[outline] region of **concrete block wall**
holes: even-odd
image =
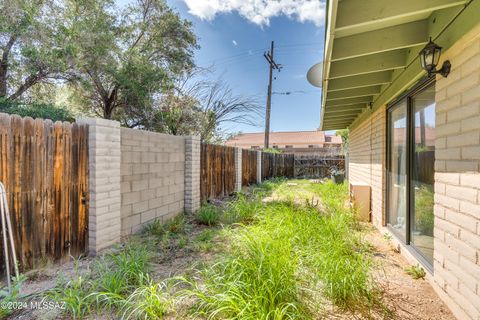
[[[118,122],[108,120],[93,118],[87,119],[77,119],[78,123],[88,124],[89,128],[89,208],[89,254],[95,254],[119,241],[120,241],[121,231],[120,205],[121,201],[120,172],[121,153],[120,148],[120,126]]]
[[[446,79],[438,75],[436,83],[436,140],[435,183],[434,278],[439,288],[439,292],[450,300],[449,306],[459,319],[480,319],[480,24],[460,40],[442,55],[442,59],[449,59],[453,67],[450,74]]]
[[[262,153],[261,151],[257,151],[257,183],[261,183],[262,181]]]
[[[164,222],[184,211],[185,175],[185,137],[175,136],[140,130],[121,128],[121,208],[122,235],[129,235],[137,232],[150,222],[156,219],[160,219]]]
[[[382,227],[385,222],[384,216],[385,174],[385,163],[386,115],[386,108],[382,107],[374,112],[365,120],[359,124],[350,132],[349,155],[349,181],[354,182],[362,182],[371,186],[371,203],[372,221],[375,226]]]
[[[185,191],[184,195],[185,199],[185,211],[188,213],[193,213],[197,211],[200,207],[200,162],[201,144],[200,137],[196,136],[185,137]]]
[[[235,169],[236,173],[235,178],[236,178],[235,185],[235,190],[237,191],[241,191],[242,189],[242,149],[240,148],[235,148]]]
[[[437,75],[436,84],[436,144],[435,179],[434,266],[433,275],[426,275],[435,290],[446,303],[458,319],[480,319],[480,24],[467,34],[442,55],[443,60],[449,59],[453,67],[447,79]],[[360,181],[372,185],[372,214],[373,222],[381,231],[387,231],[381,227],[385,222],[385,165],[386,113],[385,108],[380,108],[350,131],[349,169],[350,181]],[[415,257],[406,250],[401,250],[402,254],[412,263],[416,263]]]

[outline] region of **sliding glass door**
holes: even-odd
[[[387,210],[388,214],[388,223],[397,235],[405,241],[406,237],[407,189],[406,183],[407,179],[407,104],[404,100],[397,105],[389,110],[389,135],[390,139],[389,148],[389,162],[388,183],[388,206]]]
[[[435,149],[435,92],[433,84],[412,97],[411,101],[412,113],[413,136],[411,142],[415,141],[412,150],[412,168],[411,187],[412,217],[410,225],[410,230],[411,234],[410,241],[430,263],[433,263],[433,225],[434,215],[433,211],[434,197],[434,171]]]
[[[412,247],[430,268],[433,263],[433,234],[434,216],[433,212],[434,196],[435,127],[435,91],[433,83],[427,83],[415,89],[388,109],[387,180],[387,222],[389,227],[399,238]]]

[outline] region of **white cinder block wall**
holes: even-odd
[[[89,128],[89,139],[88,143],[89,161],[89,253],[94,254],[112,245],[120,240],[121,221],[120,216],[120,203],[121,199],[120,186],[120,124],[115,121],[93,118],[79,119],[76,122],[88,124]]]
[[[147,223],[155,219],[160,219],[164,222],[184,211],[185,175],[185,137],[162,134],[140,130],[121,128],[121,209],[122,235],[127,235],[137,232]]]
[[[452,300],[451,308],[459,319],[480,319],[480,146],[480,24],[476,29],[472,30],[441,56],[451,61],[452,67],[450,75],[446,78],[437,75],[436,88],[436,147],[435,182],[434,277],[441,294]]]
[[[371,197],[372,221],[374,225],[380,228],[384,225],[384,205],[385,183],[384,171],[385,161],[386,118],[385,106],[374,112],[365,120],[359,124],[350,132],[349,155],[349,180],[352,182],[362,182],[371,186]]]
[[[434,274],[429,279],[436,291],[454,313],[458,319],[480,319],[480,25],[466,35],[442,55],[442,59],[449,59],[453,69],[447,79],[437,75],[436,88],[436,147],[435,180]],[[386,108],[380,108],[350,131],[349,172],[351,181],[359,181],[370,184],[372,188],[372,222],[381,229],[385,222],[385,168]],[[411,262],[413,258],[407,250],[401,250]]]

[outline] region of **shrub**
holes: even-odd
[[[159,237],[164,235],[165,232],[164,227],[161,220],[159,219],[155,219],[154,221],[148,224],[144,227],[143,232],[145,234]]]
[[[187,224],[184,214],[180,214],[175,217],[167,222],[164,226],[164,230],[174,235],[183,234],[186,232]]]
[[[7,101],[3,99],[0,99],[0,112],[11,114],[15,114],[19,115],[23,117],[27,117],[47,119],[54,121],[67,121],[71,122],[75,121],[74,116],[66,107],[61,107],[50,104],[28,103],[17,102]]]

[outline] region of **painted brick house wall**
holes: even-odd
[[[455,302],[458,308],[452,308],[457,317],[462,318],[480,319],[480,153],[480,25],[466,35],[441,56],[451,61],[452,67],[451,73],[447,78],[437,77],[436,88],[436,143],[435,182],[434,279],[443,292]]]
[[[362,182],[371,186],[371,198],[372,222],[378,227],[383,226],[384,196],[385,185],[384,180],[385,148],[386,126],[386,112],[384,107],[374,112],[370,117],[359,124],[350,132],[349,155],[349,178],[351,182]]]
[[[453,69],[447,79],[437,75],[436,88],[436,139],[435,184],[434,275],[428,278],[437,292],[459,319],[480,319],[480,25],[467,34],[447,51],[442,54],[442,59],[449,59]],[[350,132],[349,168],[350,180],[368,183],[372,188],[372,221],[381,231],[385,220],[385,182],[386,108],[381,108],[357,125]],[[401,250],[408,260],[414,261],[408,250]]]

